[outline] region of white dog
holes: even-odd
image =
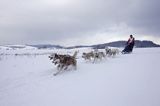
[[[110,56],[114,56],[119,54],[120,50],[119,52],[119,49],[115,48],[107,48],[109,47],[105,48],[106,54],[106,55],[110,57]]]

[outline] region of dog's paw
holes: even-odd
[[[56,74],[56,73],[52,75],[54,76],[58,75]]]

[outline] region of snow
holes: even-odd
[[[132,54],[120,55],[112,58],[108,58],[96,63],[86,62],[81,58],[82,52],[87,52],[91,50],[90,48],[83,48],[79,49],[78,60],[77,58],[78,64],[77,70],[70,70],[53,77],[53,74],[57,71],[55,66],[51,62],[48,57],[50,53],[57,52],[63,54],[68,54],[72,55],[75,50],[76,49],[68,50],[63,49],[45,50],[0,50],[0,68],[0,106],[65,106],[129,106],[160,106],[160,73],[159,69],[160,61],[159,59],[160,55],[160,48],[142,48],[144,49],[135,48]]]
[[[38,48],[26,45],[7,45],[3,46],[0,46],[0,51],[1,49],[5,51],[6,50],[33,50]]]

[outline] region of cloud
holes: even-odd
[[[130,33],[136,36],[136,38],[152,38],[151,40],[155,40],[154,38],[160,38],[160,32],[159,30],[160,26],[160,17],[159,8],[160,0],[145,1],[147,0],[86,0],[28,0],[24,1],[16,0],[0,0],[0,44],[17,43],[23,43],[21,44],[30,43],[49,43],[66,44],[70,45],[75,44],[87,44],[89,39],[90,43],[98,43],[127,38]],[[144,37],[148,35],[150,37]],[[159,43],[160,41],[155,41]],[[87,39],[88,40],[82,40]]]

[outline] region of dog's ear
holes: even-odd
[[[47,57],[51,60],[52,57],[50,56]]]
[[[57,55],[59,54],[55,53],[55,57],[59,56]]]

